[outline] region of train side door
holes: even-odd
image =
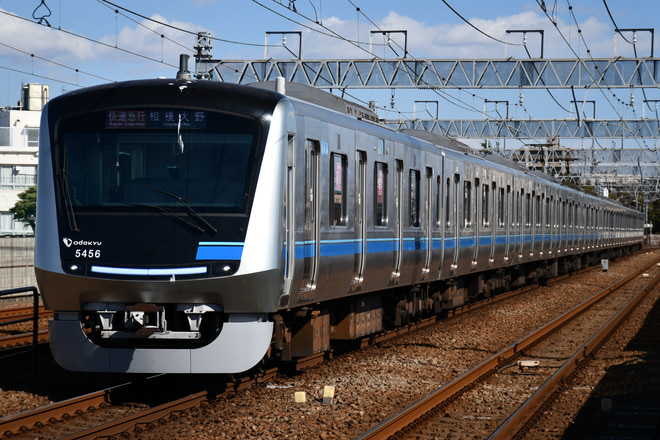
[[[393,198],[394,196],[394,221],[393,228],[394,238],[393,236],[394,244],[393,268],[390,280],[393,283],[397,283],[401,273],[402,256],[403,248],[403,171],[403,161],[397,159],[395,162],[396,170],[395,172]]]
[[[468,203],[474,204],[474,213],[472,214],[474,218],[470,218],[469,221],[473,226],[474,230],[474,244],[471,267],[473,268],[477,266],[478,262],[481,238],[483,214],[482,207],[482,203],[483,201],[481,197],[482,189],[482,183],[480,178],[475,176],[479,176],[479,171],[475,172],[474,185],[474,192],[469,198]],[[473,198],[475,202],[471,202]]]
[[[288,141],[286,180],[285,200],[284,204],[285,208],[285,241],[284,245],[285,253],[285,270],[284,283],[282,291],[282,296],[280,300],[280,306],[284,306],[288,305],[290,291],[294,276],[296,243],[295,236],[295,216],[296,212],[295,195],[295,171],[294,167],[295,159],[295,143],[296,139],[294,135],[289,134]]]
[[[427,279],[430,269],[433,247],[432,233],[433,229],[433,216],[432,212],[433,192],[433,169],[430,167],[426,167],[426,173],[424,195],[424,208],[425,212],[422,218],[423,224],[423,228],[425,235],[424,239],[426,242],[426,251],[423,268],[422,269],[422,279]]]
[[[363,280],[366,252],[366,185],[366,172],[367,162],[366,153],[362,151],[357,151],[356,190],[355,205],[355,255],[354,272],[352,285],[361,284]]]
[[[514,216],[514,209],[512,203],[512,194],[511,185],[507,185],[506,190],[504,204],[505,202],[505,209],[503,217],[505,224],[505,231],[506,239],[504,255],[504,262],[507,263],[510,258],[511,245],[512,241],[511,235],[513,230],[512,224]]]
[[[319,215],[319,188],[320,184],[319,180],[320,170],[320,145],[318,141],[307,139],[305,146],[304,169],[304,195],[303,218],[303,253],[304,257],[303,266],[303,282],[301,294],[299,299],[310,299],[314,297],[313,292],[316,288],[318,273],[320,250]]]
[[[462,206],[463,196],[461,182],[461,175],[455,172],[453,180],[453,213],[452,218],[453,224],[454,246],[454,250],[451,267],[454,271],[458,269],[458,263],[460,248],[460,232],[461,224],[460,224],[462,209],[459,204]]]
[[[447,202],[447,195],[449,192],[448,185],[445,184],[445,178],[446,174],[445,169],[445,155],[443,151],[441,158],[442,158],[440,172],[437,185],[438,185],[437,192],[438,199],[436,202],[438,211],[436,220],[441,238],[440,249],[440,263],[438,275],[441,278],[443,273],[442,269],[445,261],[446,237],[445,228],[446,230],[447,214],[449,209],[449,205]]]

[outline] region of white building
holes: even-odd
[[[31,228],[25,223],[14,220],[13,216],[9,210],[19,201],[18,194],[35,185],[37,181],[38,146],[41,111],[49,98],[49,89],[48,85],[28,84],[23,86],[22,93],[22,100],[17,107],[0,108],[0,236],[13,235],[33,235]]]

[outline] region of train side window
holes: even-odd
[[[385,227],[388,223],[388,205],[387,207],[388,194],[387,190],[388,186],[388,164],[377,162],[375,164],[375,175],[374,179],[375,183],[374,188],[374,214],[375,226]]]
[[[409,222],[410,226],[415,227],[419,227],[421,223],[420,220],[420,172],[417,170],[410,170],[409,179],[410,177],[409,186],[410,191],[409,196]]]
[[[472,182],[465,180],[463,186],[464,190],[463,199],[463,223],[465,228],[470,228],[472,225]]]
[[[332,167],[331,172],[330,217],[330,226],[347,226],[347,188],[346,184],[347,176],[347,159],[345,155],[332,153],[330,162]]]

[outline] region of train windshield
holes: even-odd
[[[138,206],[164,209],[182,203],[203,211],[239,213],[246,212],[251,185],[254,181],[256,160],[261,128],[258,121],[247,117],[216,112],[156,108],[137,110],[113,110],[81,115],[63,121],[59,130],[62,178],[61,187],[69,204],[77,208],[99,208],[119,206]]]

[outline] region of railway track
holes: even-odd
[[[111,436],[153,425],[157,421],[178,412],[197,406],[208,398],[215,398],[222,394],[232,394],[269,380],[279,373],[299,372],[312,367],[333,356],[333,352],[298,359],[294,362],[283,363],[277,367],[258,370],[249,375],[235,377],[227,375],[227,381],[210,388],[199,387],[198,391],[189,393],[176,399],[167,399],[156,405],[141,405],[134,402],[127,403],[131,398],[126,396],[153,395],[158,393],[152,389],[172,389],[169,385],[155,385],[158,380],[151,380],[149,390],[145,390],[144,385],[129,383],[80,396],[0,419],[0,434],[7,438],[34,438],[35,434],[42,438],[90,439]],[[340,352],[368,346],[369,344],[380,343],[429,326],[438,322],[435,316],[402,327],[358,340],[335,350]],[[527,292],[533,286],[527,286],[454,311],[451,314],[461,314]]]
[[[11,349],[33,345],[35,338],[32,329],[34,318],[34,309],[31,305],[30,307],[20,307],[0,309],[0,350]],[[46,323],[48,319],[52,318],[53,312],[45,309],[41,304],[38,309],[38,316],[39,328],[36,339],[38,343],[45,343],[49,341],[48,332],[46,327]]]
[[[0,419],[0,435],[13,436],[20,438],[65,438],[91,438],[113,436],[123,432],[147,429],[158,421],[190,408],[197,407],[208,399],[216,398],[222,395],[232,394],[249,387],[256,383],[268,381],[279,372],[275,369],[270,369],[245,377],[229,378],[227,383],[217,384],[217,377],[213,378],[217,385],[212,388],[202,386],[195,388],[188,386],[185,393],[176,398],[151,399],[144,403],[139,396],[157,395],[156,393],[133,386],[117,387],[50,405],[30,411]],[[292,365],[282,366],[287,372],[293,369],[299,371],[323,361],[325,356],[316,356]],[[402,335],[406,329],[400,329],[357,342],[358,347],[364,347],[369,339],[377,343]],[[521,292],[514,292],[504,295],[500,295],[481,304],[468,306],[458,312],[465,312],[515,296]],[[436,319],[430,319],[410,326],[409,330],[417,330],[433,324]],[[172,389],[161,385],[160,388]]]
[[[0,325],[8,325],[14,322],[22,322],[33,318],[33,306],[28,306],[26,307],[19,307],[3,309],[0,309]],[[46,311],[43,305],[40,305],[38,309],[40,317],[52,317],[52,311]]]
[[[452,421],[469,419],[474,432],[465,432],[466,423],[459,423],[465,437],[499,439],[522,438],[524,434],[557,395],[565,381],[577,368],[584,368],[587,360],[613,332],[644,296],[660,279],[659,258],[605,289],[536,331],[506,348],[359,437],[360,440],[375,439],[414,439],[456,432]]]

